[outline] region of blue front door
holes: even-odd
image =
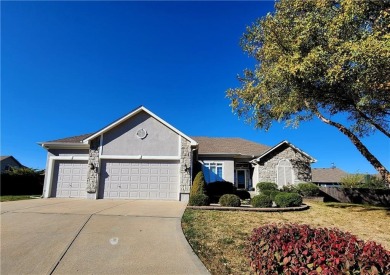
[[[240,189],[245,189],[246,181],[246,171],[244,170],[237,170],[236,173],[236,180],[237,188]]]

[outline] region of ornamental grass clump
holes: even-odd
[[[373,242],[365,242],[350,233],[341,231],[339,229],[317,228],[312,228],[308,225],[300,224],[284,224],[280,225],[270,224],[254,229],[249,239],[247,251],[251,266],[256,274],[372,274],[390,274],[390,252],[386,250],[380,245]]]
[[[237,207],[241,206],[241,202],[240,198],[236,195],[232,194],[226,194],[222,196],[221,196],[219,200],[219,204],[222,206],[231,207]]]
[[[272,207],[272,201],[270,197],[266,195],[262,194],[255,196],[251,199],[251,204],[253,207],[260,208],[268,208]]]

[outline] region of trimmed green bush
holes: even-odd
[[[221,196],[219,200],[219,204],[222,206],[234,207],[238,207],[241,205],[241,201],[239,197],[237,195],[231,194],[226,194],[222,196]]]
[[[257,190],[262,193],[266,190],[278,190],[278,187],[276,183],[268,182],[259,182],[256,186]]]
[[[271,191],[269,195],[270,199],[273,201],[275,201],[276,194],[277,195],[282,192],[278,190],[273,190],[275,191]]]
[[[272,207],[272,201],[270,197],[266,195],[262,194],[255,196],[251,199],[251,204],[253,207],[262,208],[268,208]]]
[[[233,184],[233,183],[225,181],[218,181],[214,182],[211,182],[206,185],[206,190],[207,194],[210,198],[211,203],[218,203],[221,196],[225,195],[226,194],[235,194],[236,192],[236,188]]]
[[[244,190],[236,190],[235,195],[237,195],[241,200],[245,200],[250,199],[250,193],[248,191]]]
[[[278,207],[292,207],[301,206],[302,202],[302,198],[299,194],[295,193],[289,193],[281,192],[275,196],[275,202]]]
[[[192,206],[206,206],[210,205],[210,201],[208,196],[204,194],[197,194],[190,196],[189,201],[189,205]]]
[[[290,184],[282,186],[282,189],[281,187],[280,191],[290,193],[298,193],[297,185]]]
[[[271,193],[277,190],[265,190],[260,193],[260,194],[270,197]]]
[[[205,194],[206,190],[206,186],[204,178],[204,175],[202,171],[200,171],[196,176],[193,182],[190,193],[190,197],[199,194]]]
[[[319,187],[315,184],[310,182],[306,183],[302,182],[304,183],[299,183],[297,186],[298,193],[305,197],[314,197],[319,195],[320,191]]]

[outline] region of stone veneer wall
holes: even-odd
[[[280,160],[285,159],[289,160],[293,167],[295,179],[294,183],[303,182],[309,182],[312,180],[311,171],[310,160],[304,155],[299,152],[288,146],[281,151],[272,153],[268,160],[260,164],[258,171],[259,178],[259,182],[276,182],[277,176],[277,166]]]
[[[190,193],[191,181],[191,173],[190,175],[191,167],[191,143],[187,140],[182,137],[180,137],[181,148],[180,153],[180,193]]]
[[[91,141],[89,153],[88,167],[87,184],[87,193],[96,193],[97,191],[98,182],[99,168],[100,170],[99,163],[99,155],[100,137],[97,137],[97,138]],[[93,169],[89,169],[91,164],[98,168]]]

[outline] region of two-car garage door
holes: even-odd
[[[99,194],[99,198],[107,198],[154,199],[178,200],[179,184],[179,165],[178,161],[148,161],[144,160],[140,161],[116,160],[102,160],[101,167],[100,181]]]
[[[100,177],[98,198],[121,199],[136,199],[179,200],[179,165],[178,161],[158,161],[101,160]],[[56,161],[54,166],[53,181],[51,197],[63,197],[86,198],[86,190],[88,167],[87,161],[76,161]]]

